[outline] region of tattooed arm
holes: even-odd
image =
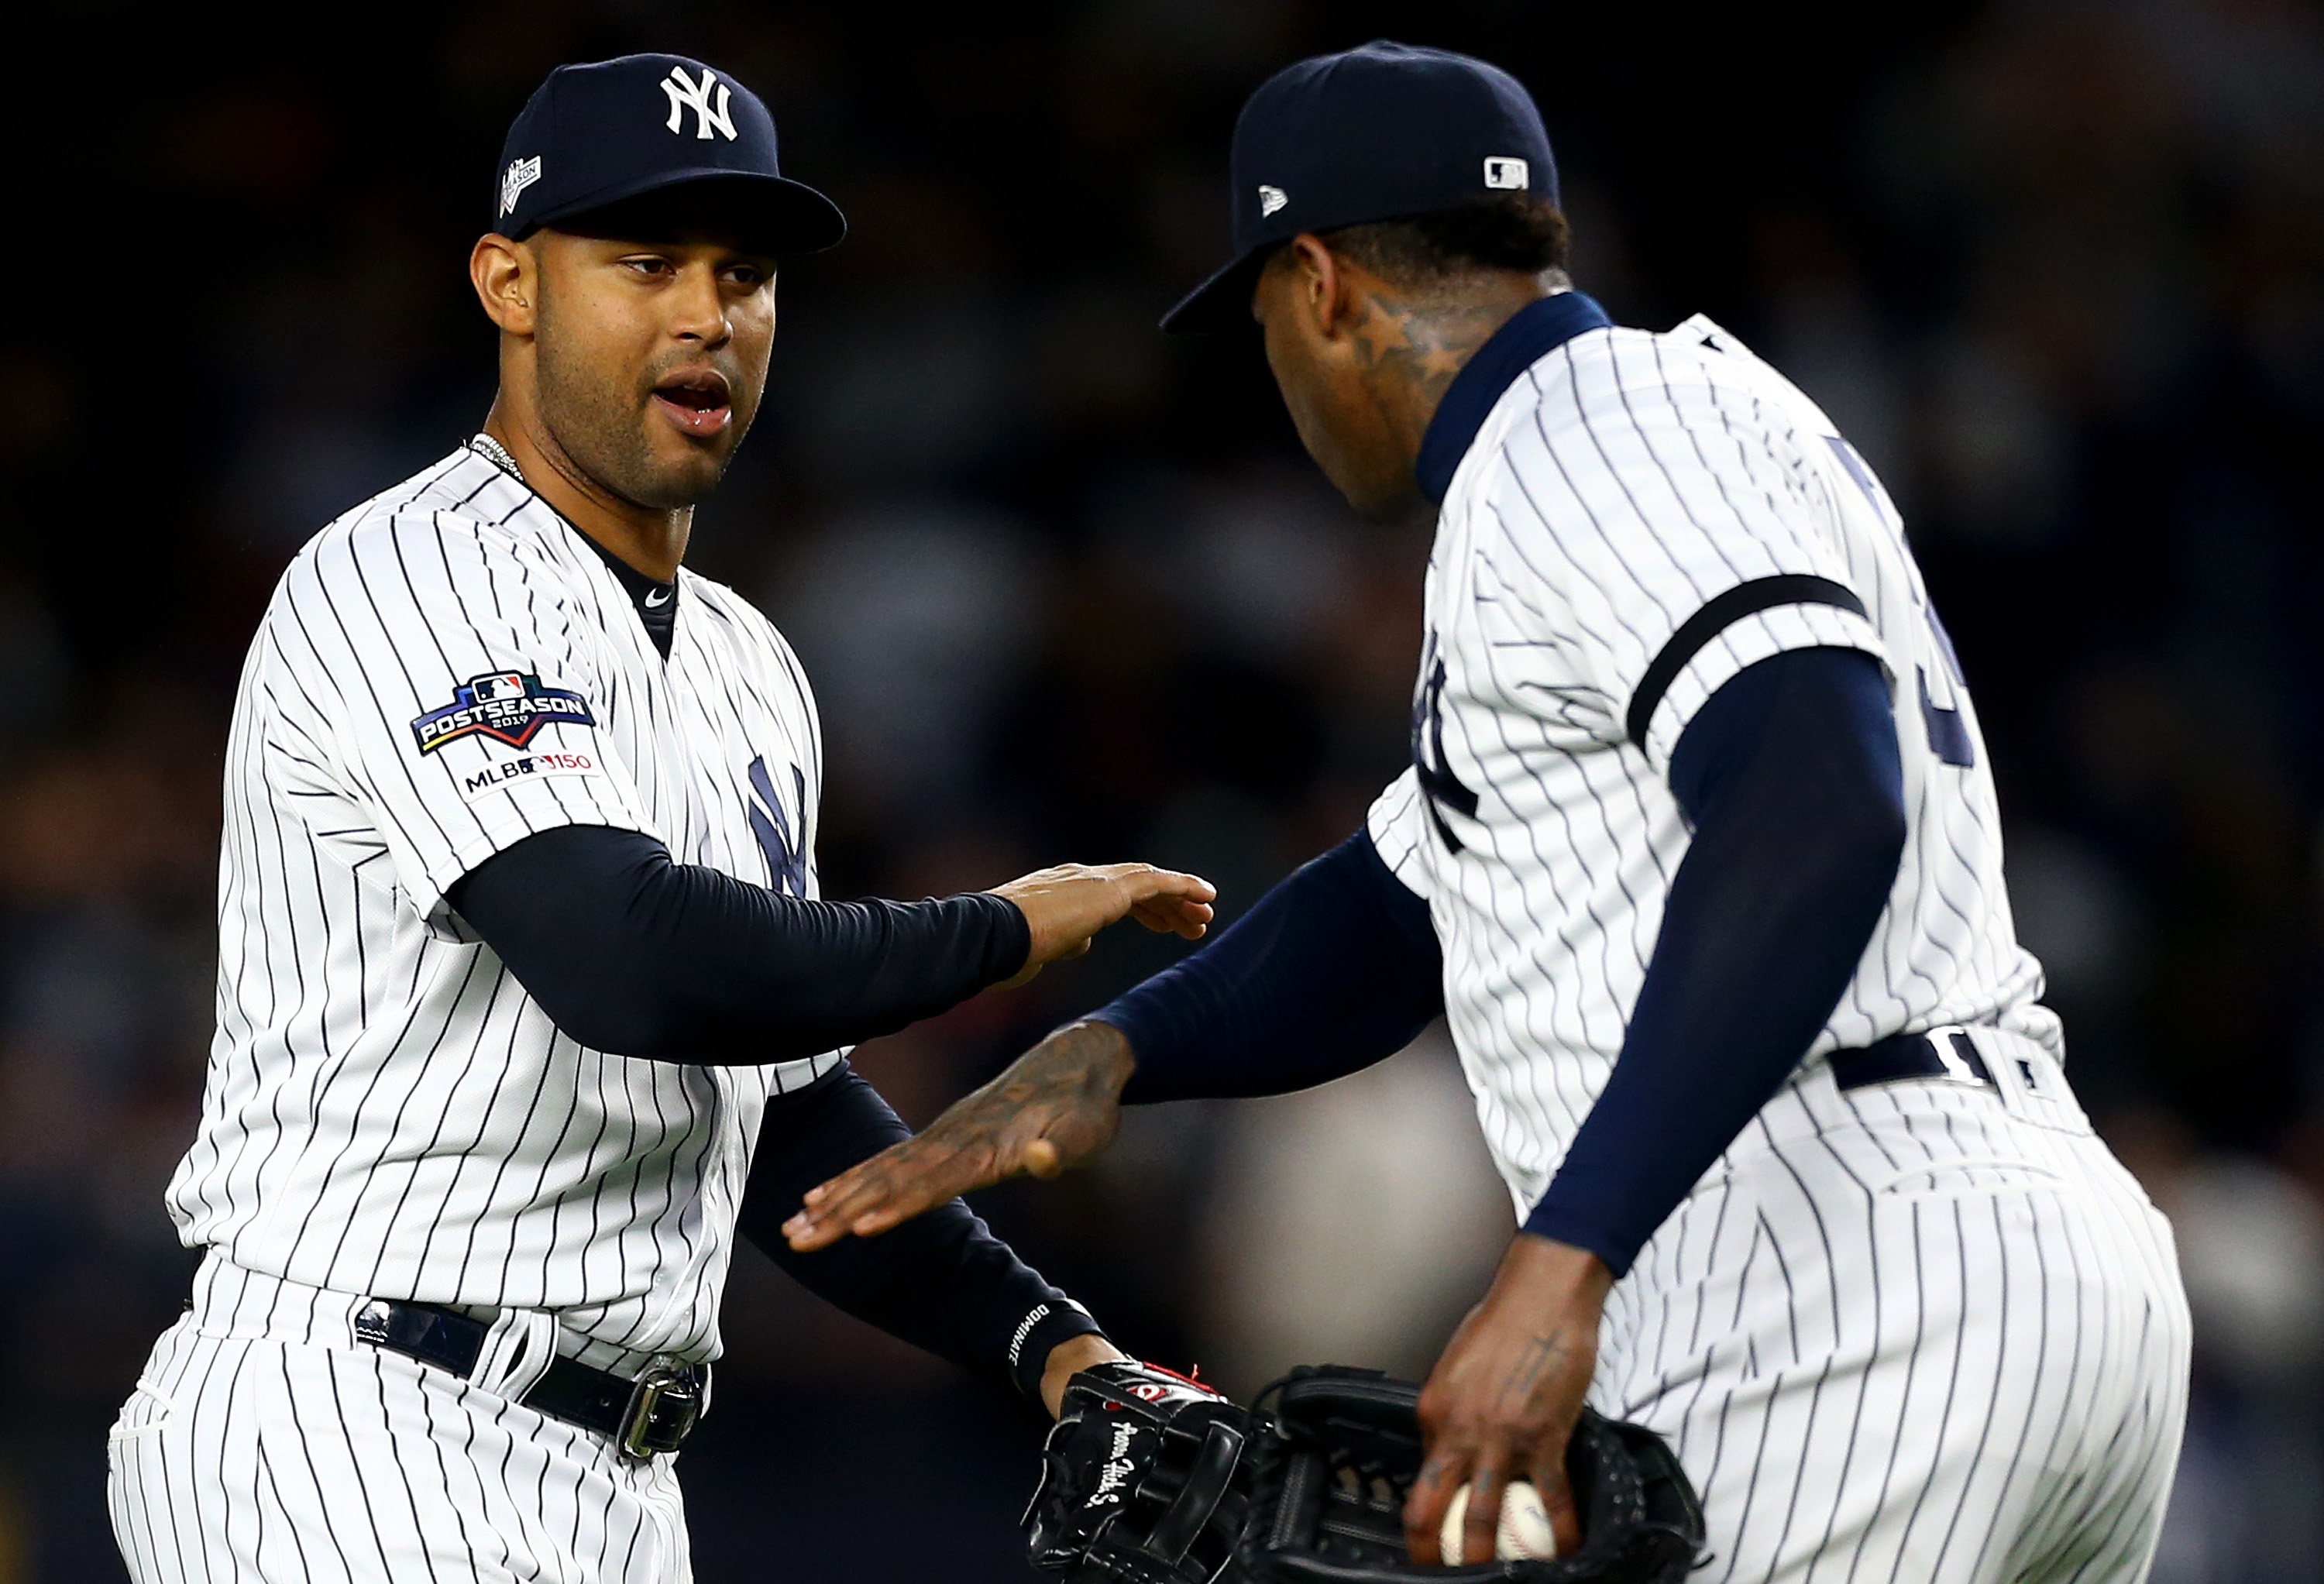
[[[1291,1092],[1358,1071],[1402,1049],[1442,1008],[1442,962],[1426,904],[1383,863],[1361,831],[1275,887],[1216,941],[1140,984],[1087,1019],[1055,1033],[993,1082],[953,1107],[920,1137],[862,1163],[815,1191],[783,1230],[794,1248],[811,1251],[846,1235],[873,1236],[949,1198],[1019,1174],[1047,1176],[1097,1154],[1113,1137],[1120,1103]]]
[[[806,1193],[804,1206],[782,1229],[793,1249],[808,1253],[850,1235],[873,1237],[965,1193],[1020,1174],[1047,1178],[1104,1150],[1119,1126],[1120,1092],[1135,1067],[1130,1045],[1120,1031],[1106,1024],[1083,1021],[1056,1031],[988,1084],[959,1101],[925,1131]]]
[[[1592,1253],[1522,1231],[1509,1245],[1486,1298],[1469,1312],[1431,1374],[1418,1404],[1428,1454],[1405,1508],[1407,1545],[1416,1563],[1438,1564],[1441,1526],[1454,1493],[1464,1482],[1473,1487],[1462,1530],[1462,1555],[1470,1559],[1492,1557],[1503,1492],[1512,1479],[1530,1479],[1544,1499],[1562,1556],[1581,1543],[1580,1524],[1564,1465],[1564,1451],[1593,1374],[1600,1311],[1613,1278],[1609,1268]]]

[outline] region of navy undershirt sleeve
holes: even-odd
[[[1138,986],[1092,1017],[1123,1031],[1136,1064],[1122,1098],[1128,1103],[1289,1092],[1354,1073],[1403,1049],[1442,1009],[1442,962],[1426,904],[1389,870],[1361,831],[1279,883],[1213,942]]]
[[[660,843],[632,830],[568,825],[534,833],[485,860],[448,891],[448,900],[562,1030],[584,1045],[621,1054],[692,1063],[755,1064],[811,1056],[887,1033],[946,1009],[1020,970],[1031,948],[1024,915],[1006,898],[981,892],[908,904],[882,901],[833,902],[788,896],[702,866],[677,864]]]
[[[909,1131],[866,1081],[844,1064],[802,1091],[769,1101],[738,1220],[741,1231],[801,1284],[850,1314],[942,1358],[1036,1396],[1049,1352],[1068,1338],[1101,1329],[1086,1312],[1021,1261],[957,1198],[873,1239],[846,1238],[814,1254],[795,1253],[779,1229],[809,1189],[909,1136]]]
[[[1886,685],[1877,661],[1859,650],[1816,649],[1784,652],[1745,669],[1720,688],[1690,722],[1673,755],[1669,783],[1694,833],[1668,894],[1660,933],[1613,1073],[1526,1229],[1595,1253],[1618,1275],[1799,1064],[1853,976],[1893,887],[1906,834],[1898,746]]]

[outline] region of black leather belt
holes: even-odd
[[[1968,1035],[1956,1027],[1930,1034],[1895,1035],[1865,1047],[1835,1051],[1826,1060],[1840,1090],[1848,1091],[1876,1084],[1923,1078],[1973,1079],[1991,1087],[1992,1074]],[[1941,1038],[1954,1059],[1949,1062],[1935,1042]]]
[[[607,1437],[622,1453],[637,1460],[677,1450],[699,1420],[708,1395],[709,1366],[652,1368],[634,1380],[559,1356],[521,1396],[523,1404]],[[433,1305],[371,1298],[357,1311],[354,1329],[357,1339],[462,1376],[472,1376],[487,1338],[487,1324]]]

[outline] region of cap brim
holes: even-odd
[[[536,225],[576,230],[576,223],[602,225],[694,223],[733,226],[751,247],[784,254],[815,253],[832,247],[844,237],[847,228],[844,215],[829,198],[813,188],[787,178],[712,168],[660,172],[644,180],[593,193],[537,218]]]
[[[1253,248],[1213,274],[1167,312],[1158,323],[1164,332],[1173,334],[1215,334],[1253,328],[1252,298],[1259,276],[1276,243]]]

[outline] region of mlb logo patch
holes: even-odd
[[[1517,157],[1486,157],[1483,163],[1484,186],[1489,189],[1506,190],[1529,189],[1529,167],[1526,160]]]

